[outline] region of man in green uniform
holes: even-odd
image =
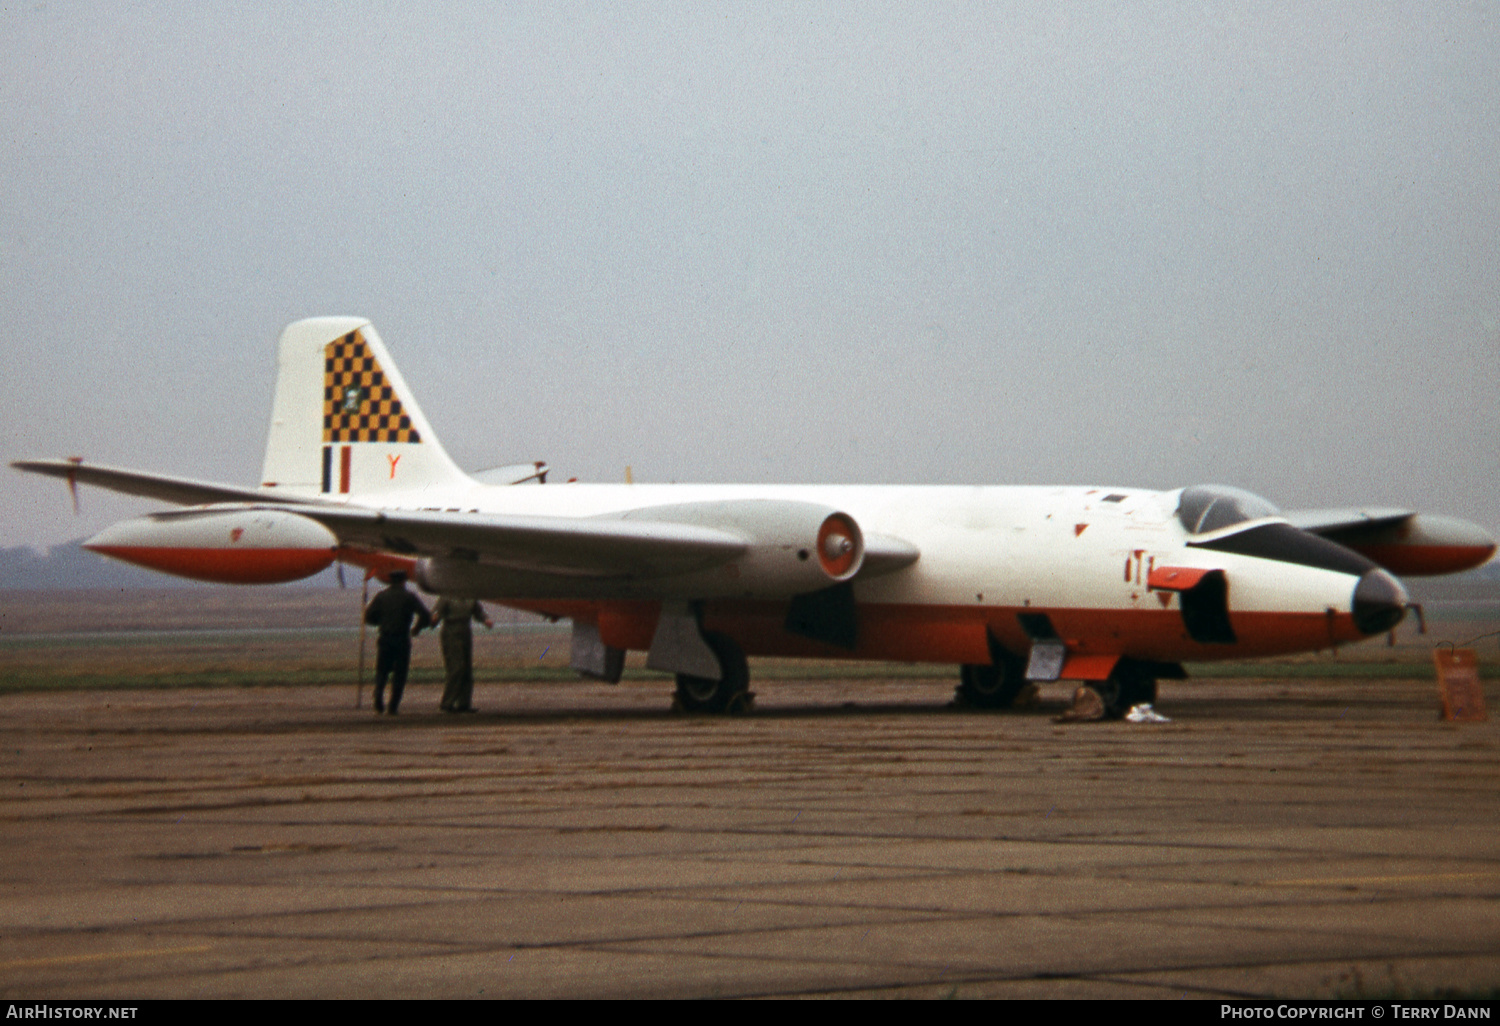
[[[418,597],[405,588],[406,573],[394,570],[389,576],[390,585],[377,594],[364,612],[365,622],[379,627],[378,635],[374,703],[376,713],[387,711],[383,699],[387,678],[391,681],[390,715],[397,715],[408,674],[412,637],[431,624],[431,615]],[[413,617],[417,622],[413,628]]]
[[[442,711],[450,713],[472,712],[472,691],[473,687],[471,622],[482,622],[488,629],[494,624],[477,601],[444,596],[439,598],[433,610],[434,623],[442,625],[440,635],[447,683],[440,704]]]

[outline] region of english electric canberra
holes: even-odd
[[[1494,553],[1495,541],[1473,523],[1400,509],[1343,509],[1284,514],[1264,498],[1211,484],[1164,492],[1122,487],[806,486],[545,483],[546,465],[529,463],[467,475],[446,454],[369,321],[355,317],[298,320],[283,331],[268,442],[259,486],[236,487],[65,460],[15,462],[15,468],[184,506],[111,526],[85,543],[92,551],[171,574],[213,582],[270,584],[301,579],[342,560],[382,576],[400,568],[428,592],[482,599],[572,621],[572,666],[589,677],[617,681],[628,650],[645,650],[649,667],[676,675],[676,699],[688,711],[729,712],[747,704],[747,654],[960,664],[959,697],[977,707],[1007,707],[1029,681],[1089,681],[1113,715],[1154,698],[1157,679],[1182,677],[1182,663],[1321,650],[1391,630],[1407,613],[1408,596],[1397,575],[1449,574],[1482,564]]]

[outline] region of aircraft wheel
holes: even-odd
[[[1122,719],[1134,705],[1144,703],[1155,703],[1157,694],[1157,681],[1140,670],[1129,666],[1119,666],[1108,680],[1091,685],[1103,699],[1106,717],[1112,719]]]
[[[978,664],[964,664],[961,668],[961,681],[957,690],[957,696],[960,702],[973,707],[989,709],[1010,708],[1026,683],[1021,665],[1018,660],[1003,657],[1000,662],[992,665]]]
[[[749,707],[751,695],[748,691],[748,664],[744,653],[733,640],[723,634],[709,633],[703,637],[718,659],[722,670],[722,677],[718,679],[681,674],[677,674],[676,703],[682,711],[716,713],[745,711]]]

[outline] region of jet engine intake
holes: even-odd
[[[747,545],[744,554],[724,565],[689,575],[699,583],[692,592],[701,598],[717,594],[762,597],[790,597],[851,580],[862,568],[865,552],[864,534],[852,516],[819,504],[784,500],[729,500],[647,508],[623,514],[625,520],[688,524],[726,530],[743,537]]]

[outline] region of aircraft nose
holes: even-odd
[[[1378,634],[1392,629],[1404,619],[1408,602],[1408,595],[1399,581],[1387,571],[1376,569],[1365,573],[1359,580],[1354,590],[1352,604],[1353,619],[1357,628],[1365,634]]]

